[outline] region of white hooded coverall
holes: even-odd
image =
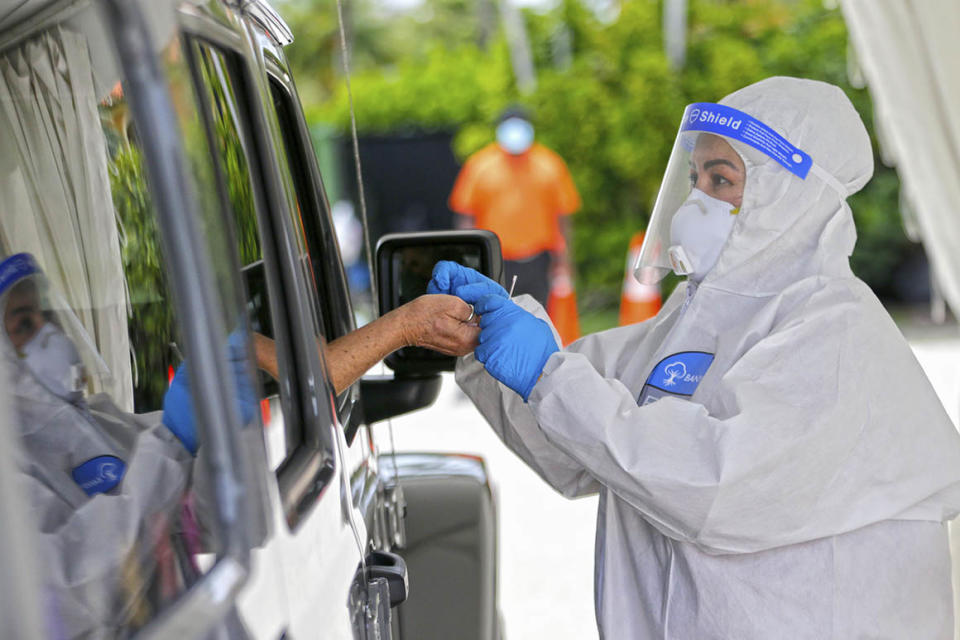
[[[172,433],[160,423],[160,412],[138,416],[120,411],[105,393],[96,395],[74,405],[49,392],[7,354],[5,358],[16,375],[13,387],[16,413],[21,433],[23,478],[32,516],[38,528],[37,541],[46,570],[43,581],[54,637],[91,639],[125,637],[135,622],[143,623],[157,611],[141,610],[156,571],[155,546],[156,525],[175,520],[178,504],[186,488],[193,459]],[[88,459],[104,455],[117,456],[127,465],[121,482],[109,492],[87,495],[69,472]]]
[[[873,171],[871,144],[860,118],[842,91],[825,83],[773,77],[729,95],[722,103],[751,114],[803,149],[840,184],[843,195],[813,174],[801,180],[761,153],[735,144],[747,167],[743,207],[717,263],[700,284],[680,285],[653,320],[585,337],[549,358],[528,402],[492,378],[470,354],[457,363],[457,381],[505,443],[554,488],[569,497],[599,492],[595,577],[596,612],[601,637],[695,639],[952,638],[953,628],[950,563],[945,522],[960,511],[960,438],[904,339],[870,289],[851,273],[848,260],[855,242],[854,219],[840,198],[858,191]],[[638,403],[654,366],[683,351],[713,354],[713,360],[691,397],[667,395],[643,407]],[[521,299],[525,307],[547,319],[538,304]]]

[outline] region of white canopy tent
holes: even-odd
[[[960,316],[960,110],[960,16],[960,3],[955,0],[843,0],[842,7],[854,49],[876,106],[876,124],[884,145],[884,159],[896,165],[907,205],[915,215],[916,231],[925,248],[942,292],[954,313]]]
[[[938,285],[953,313],[960,316],[960,108],[960,3],[956,0],[843,0],[842,8],[853,46],[875,103],[877,128],[884,147],[884,160],[897,166],[906,208],[911,214],[908,225],[923,243]],[[955,637],[960,638],[960,563],[960,528],[955,520],[951,525],[951,548],[954,560]]]

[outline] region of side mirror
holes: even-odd
[[[503,262],[499,240],[495,233],[484,230],[462,230],[388,234],[382,237],[377,244],[376,255],[379,311],[381,315],[426,293],[434,265],[440,260],[451,260],[475,269],[503,285]],[[424,376],[454,369],[457,358],[419,347],[405,347],[387,357],[384,362],[399,375]]]

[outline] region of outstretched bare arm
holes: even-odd
[[[476,347],[479,330],[474,321],[466,322],[472,311],[470,306],[455,296],[443,295],[424,295],[388,313],[367,325],[337,339],[327,345],[326,352],[329,369],[335,389],[338,394],[347,388],[375,364],[394,351],[405,346],[423,346],[451,355],[461,356],[471,352]],[[253,334],[257,366],[276,378],[279,370],[274,341],[259,334]]]

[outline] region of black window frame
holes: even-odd
[[[303,210],[302,222],[308,243],[308,250],[323,255],[311,256],[318,283],[323,289],[318,302],[324,315],[327,340],[334,340],[356,329],[353,312],[338,242],[330,214],[330,206],[313,151],[312,141],[288,74],[282,74],[268,64],[268,81],[285,148],[288,154],[287,163],[298,196],[303,195],[310,210]],[[293,153],[301,162],[291,162]],[[334,310],[334,302],[339,310]]]
[[[319,289],[315,292],[320,315],[327,320],[324,326],[327,338],[333,340],[356,329],[350,295],[339,246],[330,212],[330,205],[318,166],[311,139],[291,75],[282,65],[280,60],[267,58],[266,65],[269,93],[281,134],[286,166],[291,178],[296,200],[300,202],[302,223],[316,283]],[[358,380],[337,397],[337,413],[350,445],[364,420],[360,406],[360,384]]]

